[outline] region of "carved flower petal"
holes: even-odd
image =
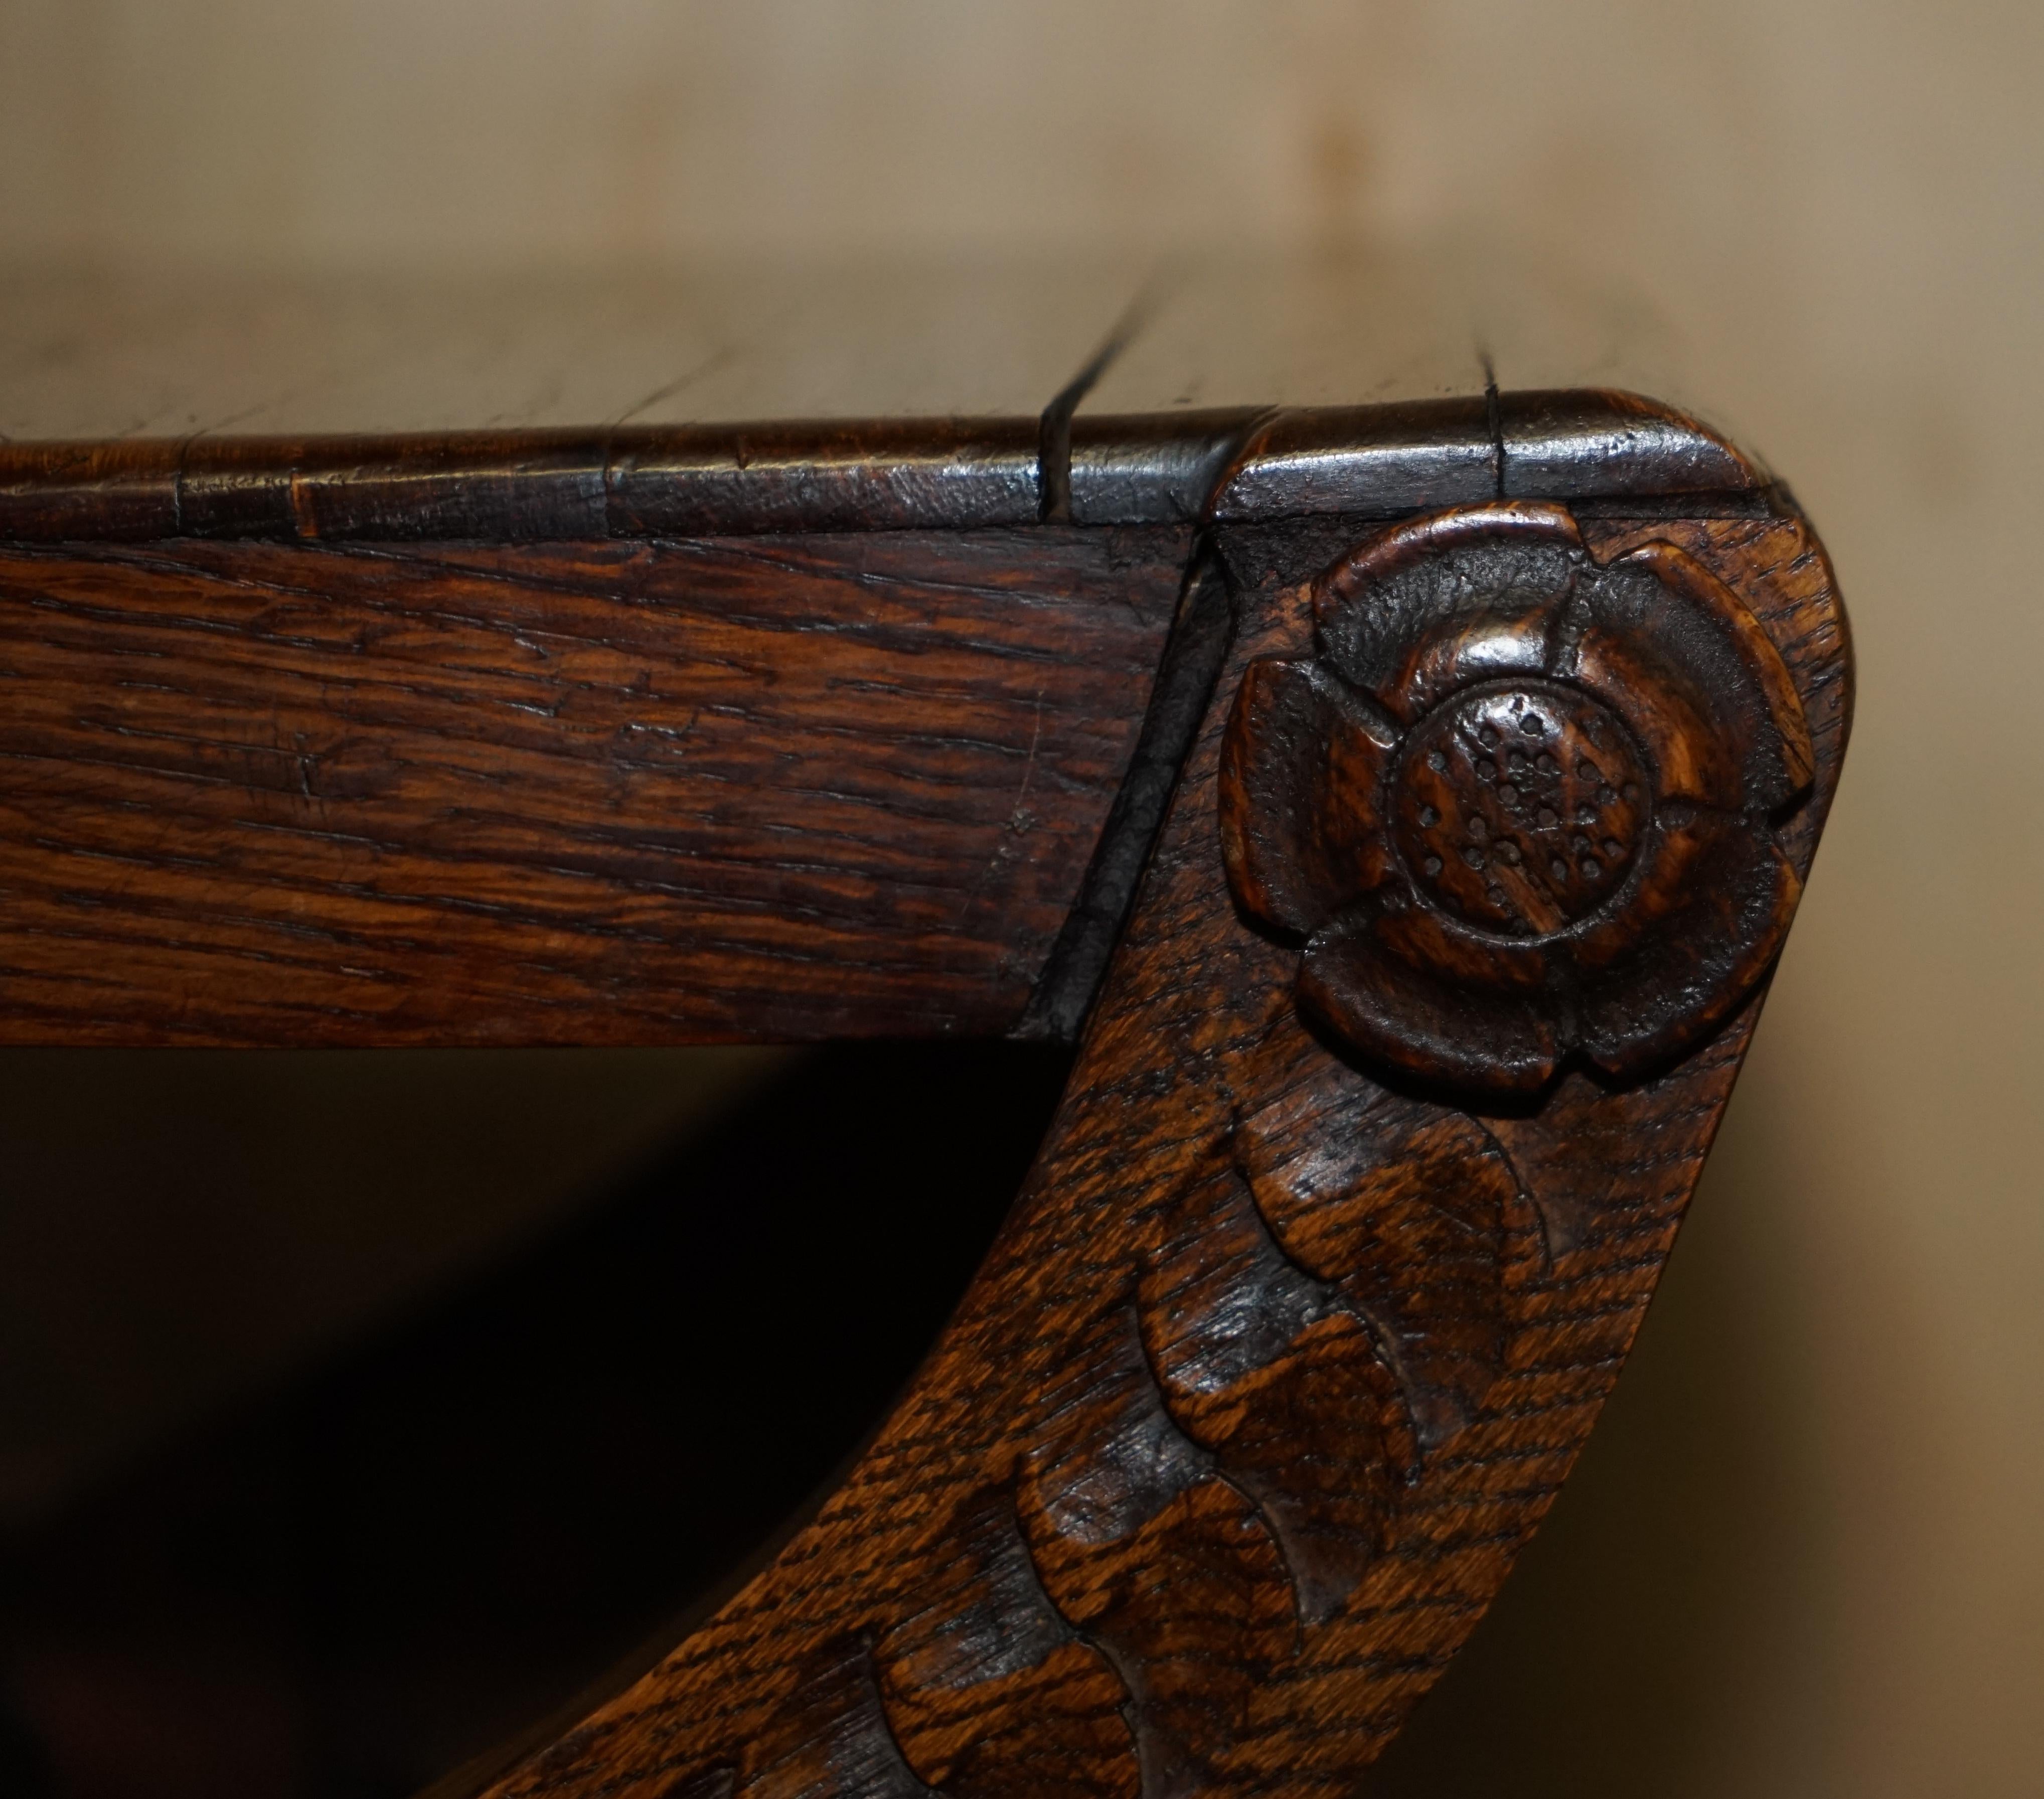
[[[1389,871],[1391,854],[1380,813],[1380,788],[1393,736],[1329,672],[1312,663],[1264,660],[1251,664],[1240,686],[1222,751],[1219,805],[1223,851],[1233,892],[1243,909],[1266,922],[1309,933],[1383,881]]]
[[[1538,941],[1512,941],[1487,932],[1479,933],[1434,909],[1416,905],[1380,915],[1377,928],[1378,940],[1410,966],[1451,982],[1533,994],[1545,989],[1549,971],[1548,952]]]
[[[1814,765],[1807,721],[1782,656],[1750,610],[1703,565],[1671,544],[1650,543],[1614,561],[1585,582],[1593,621],[1581,636],[1573,673],[1624,716],[1660,764],[1662,795],[1732,808],[1773,809],[1808,786]]]
[[[1637,872],[1601,915],[1595,917],[1577,935],[1570,948],[1577,966],[1588,971],[1606,967],[1627,954],[1637,940],[1662,926],[1662,921],[1692,906],[1698,897],[1698,879],[1708,878],[1713,852],[1721,855],[1725,839],[1751,840],[1751,826],[1735,814],[1700,810],[1671,820],[1666,813],[1654,819],[1636,856]],[[1700,862],[1708,865],[1700,873]]]
[[[1584,979],[1579,1001],[1581,1045],[1596,1062],[1615,1075],[1635,1075],[1694,1044],[1735,1010],[1764,974],[1781,945],[1800,893],[1800,882],[1769,834],[1741,821],[1706,817],[1675,833],[1641,891],[1658,890],[1662,914],[1645,924],[1623,912],[1572,946]]]
[[[1708,700],[1657,653],[1657,648],[1636,631],[1613,628],[1600,622],[1587,626],[1577,644],[1572,674],[1581,684],[1621,717],[1645,751],[1654,772],[1654,788],[1658,798],[1685,801],[1735,811],[1740,809],[1742,790],[1737,745],[1712,727]]]
[[[1417,909],[1398,914],[1351,914],[1316,935],[1305,948],[1297,987],[1301,1002],[1364,1054],[1426,1081],[1492,1092],[1535,1092],[1552,1077],[1562,1047],[1542,999],[1544,953],[1531,945],[1494,945],[1459,932],[1430,913]]]
[[[1423,516],[1382,532],[1326,572],[1316,584],[1314,605],[1320,642],[1327,655],[1349,682],[1374,694],[1400,722],[1409,725],[1450,691],[1474,681],[1542,672],[1558,617],[1587,559],[1573,517],[1561,508],[1522,502]]]

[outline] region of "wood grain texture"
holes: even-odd
[[[1539,1094],[1500,1108],[1371,1075],[1308,1024],[1295,1001],[1296,940],[1253,925],[1231,903],[1220,848],[1219,777],[1228,716],[1248,668],[1310,651],[1313,575],[1327,561],[1296,529],[1229,532],[1220,545],[1239,586],[1239,630],[1051,1133],[1016,1209],[929,1363],[849,1478],[778,1557],[646,1677],[498,1782],[496,1799],[982,1795],[1345,1794],[1468,1633],[1560,1486],[1634,1339],[1755,1023],[1751,1000],[1684,1062],[1623,1082],[1570,1069]],[[1796,519],[1587,523],[1590,552],[1606,561],[1648,542],[1675,544],[1740,598],[1783,660],[1810,731],[1814,777],[1781,838],[1800,876],[1835,788],[1849,713],[1850,650],[1822,551]]]
[[[628,1043],[1006,1031],[1020,1015],[1072,905],[1132,755],[1180,589],[1189,532],[1168,527],[406,549],[168,542],[0,552],[0,1041],[209,1044]]]

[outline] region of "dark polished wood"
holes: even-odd
[[[0,551],[0,1041],[138,1044],[633,1043],[1008,1031],[1018,1022],[1064,925],[1132,756],[1179,590],[1188,532],[1158,527],[526,547],[310,548],[185,542]]]
[[[0,871],[10,882],[4,1041],[196,1044],[620,1043],[1006,1030],[1070,1038],[1097,984],[1204,690],[1152,687],[1200,529],[1296,516],[1353,522],[1515,490],[1539,474],[1590,505],[1762,513],[1775,502],[1760,472],[1692,421],[1627,396],[1592,394],[1087,421],[1066,441],[1070,467],[1045,471],[1034,421],[891,421],[351,440],[0,444],[0,640],[14,704],[0,726],[11,775],[0,787]],[[1545,421],[1523,476],[1508,421]],[[1078,527],[1035,521],[1050,490],[1066,492]],[[1153,701],[1168,740],[1137,753]]]
[[[1572,1053],[1619,1077],[1665,1064],[1700,1040],[1744,999],[1780,949],[1800,886],[1774,838],[1774,820],[1808,790],[1813,771],[1808,727],[1785,663],[1750,610],[1702,564],[1673,544],[1651,540],[1606,563],[1591,556],[1573,517],[1558,506],[1500,502],[1425,516],[1381,534],[1315,582],[1316,657],[1252,664],[1239,690],[1223,766],[1220,822],[1233,892],[1251,917],[1302,940],[1301,1001],[1350,1047],[1412,1078],[1493,1092],[1539,1092]]]
[[[64,423],[119,405],[119,384],[21,410],[0,461],[0,1040],[29,1043],[609,1043],[1003,1032],[1082,1042],[1070,1087],[1017,1207],[933,1355],[841,1486],[649,1672],[448,1786],[516,1799],[1005,1799],[1345,1794],[1471,1628],[1558,1488],[1624,1360],[1741,1062],[1835,786],[1850,711],[1850,650],[1824,555],[1785,490],[1715,430],[1632,392],[1550,386],[1550,370],[1608,365],[1477,327],[1441,281],[1375,271],[1363,313],[1342,310],[1358,271],[1330,263],[1302,288],[1237,266],[1128,312],[1094,283],[999,382],[953,359],[947,408],[781,409],[732,425],[712,398],[761,286],[739,285],[670,341],[653,294],[605,406],[563,417],[537,375],[494,411],[430,404],[362,430],[363,395],[387,392],[386,308],[326,399],[235,408],[236,359],[184,385],[175,333],[141,359],[167,382],[131,436]],[[897,294],[874,344],[918,371],[913,304]],[[61,304],[47,298],[30,376],[62,371]],[[858,386],[866,313],[851,308],[828,359]],[[1246,358],[1215,372],[1201,345],[1254,317]],[[315,306],[302,326],[317,348],[354,340]],[[464,342],[487,313],[432,315]]]
[[[613,1794],[1151,1795],[1346,1793],[1472,1627],[1558,1490],[1623,1360],[1669,1249],[1758,1016],[1750,989],[1723,987],[1737,1010],[1682,1059],[1615,1078],[1580,1060],[1534,1096],[1503,1106],[1377,1073],[1320,1032],[1298,1000],[1297,932],[1264,929],[1231,895],[1221,816],[1231,718],[1259,667],[1302,666],[1328,585],[1293,570],[1298,546],[1273,528],[1220,537],[1239,605],[1238,630],[1057,1121],[1021,1200],[932,1359],[855,1469],[781,1555],[652,1670],[490,1789],[504,1799]],[[1797,520],[1583,525],[1550,512],[1536,522],[1597,569],[1677,550],[1733,601],[1786,675],[1810,757],[1777,841],[1800,878],[1834,790],[1846,727],[1850,652],[1823,554]],[[1449,586],[1422,602],[1437,628],[1458,622]],[[1490,511],[1452,549],[1496,534]],[[1736,710],[1705,741],[1739,742]],[[1666,938],[1689,927],[1664,915],[1643,927]]]
[[[1044,522],[1112,525],[1324,514],[1389,518],[1432,505],[1527,496],[1626,505],[1658,498],[1694,510],[1765,510],[1769,478],[1723,440],[1680,412],[1619,392],[1499,394],[1354,407],[1085,417],[1047,440],[1035,418],[919,419],[382,436],[0,442],[0,541],[148,540],[179,537],[292,542],[597,540],[926,528],[959,530]]]

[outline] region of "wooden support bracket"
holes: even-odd
[[[1632,1343],[1743,1056],[1837,781],[1850,712],[1850,646],[1825,556],[1788,498],[1719,437],[1625,394],[1487,394],[1370,408],[801,426],[1,447],[0,1041],[140,1044],[641,1043],[910,1033],[1080,1036],[1072,1080],[1023,1194],[939,1343],[840,1486],[649,1673],[445,1789],[505,1799],[1157,1799],[1346,1794],[1473,1628],[1565,1478]]]
[[[1557,505],[1489,503],[1375,530],[1287,521],[1220,527],[1212,540],[1232,597],[1232,637],[1085,1036],[1070,1086],[1024,1192],[941,1342],[847,1480],[773,1561],[644,1677],[501,1777],[492,1799],[801,1799],[941,1793],[966,1799],[1346,1794],[1467,1636],[1558,1490],[1633,1341],[1731,1087],[1836,781],[1848,715],[1849,650],[1824,556],[1799,517],[1579,519]]]

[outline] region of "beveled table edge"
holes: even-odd
[[[1028,417],[938,417],[301,438],[224,436],[0,443],[0,542],[233,539],[272,541],[589,540],[786,532],[1020,527],[1046,519],[1105,526],[1185,521],[1228,522],[1327,514],[1388,517],[1419,508],[1531,497],[1579,502],[1712,500],[1711,509],[1770,510],[1771,477],[1756,461],[1682,412],[1630,394],[1589,389],[1484,394],[1351,407],[1241,409],[1076,418],[1066,439]],[[1062,469],[1047,470],[1046,453],[1069,456]]]

